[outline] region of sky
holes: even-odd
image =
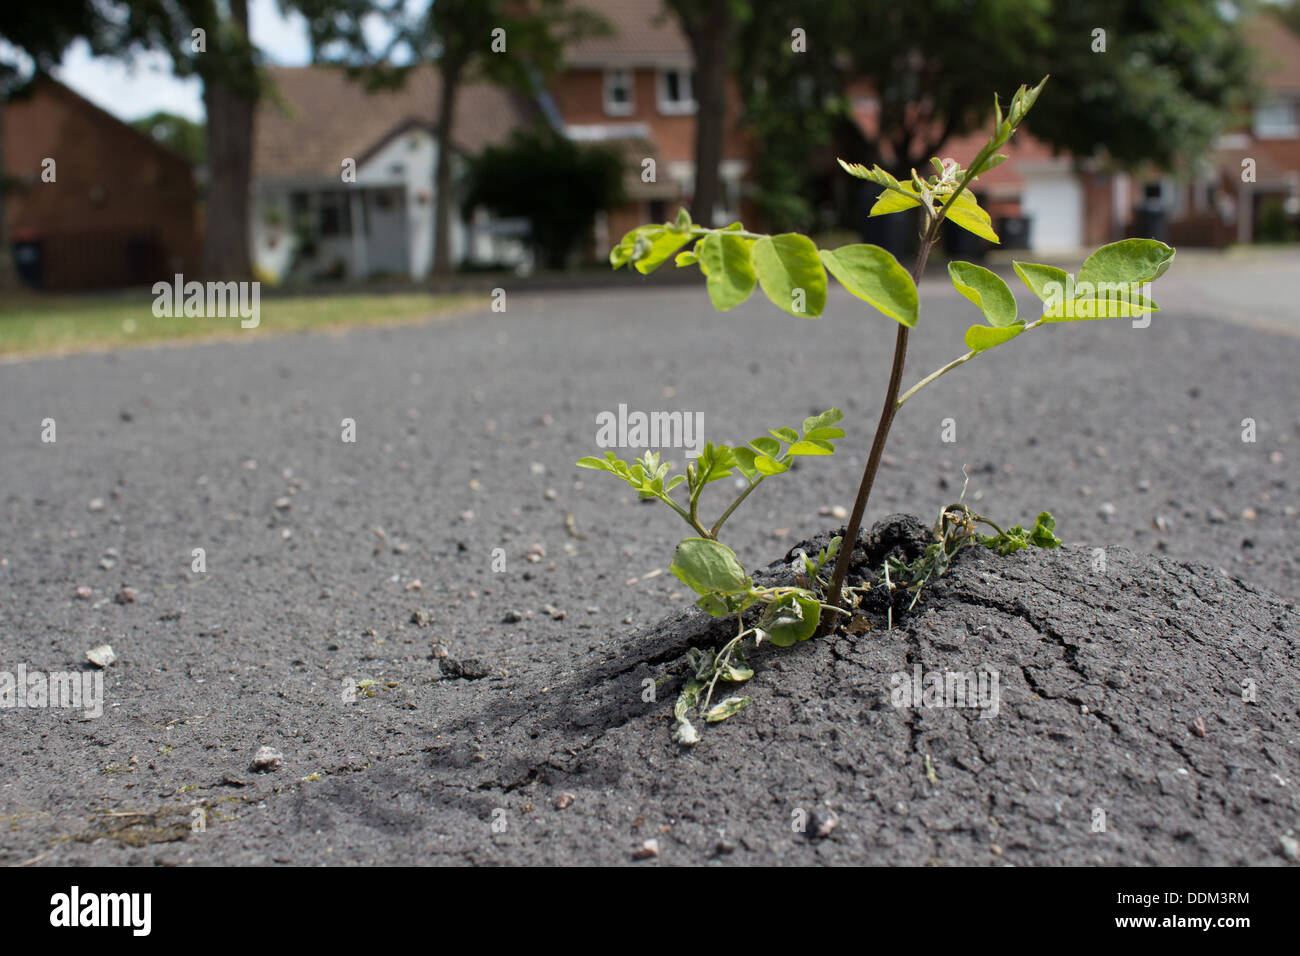
[[[163,53],[141,54],[131,63],[115,58],[91,57],[87,43],[79,42],[68,50],[55,74],[58,79],[98,106],[123,120],[130,121],[161,111],[177,114],[197,122],[203,120],[202,87],[197,78],[179,79],[172,74],[169,58]],[[273,64],[289,66],[304,65],[309,57],[305,20],[296,13],[286,17],[281,14],[274,0],[249,0],[251,38]]]

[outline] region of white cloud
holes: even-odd
[[[197,78],[178,78],[173,74],[169,57],[160,52],[138,54],[130,60],[91,56],[88,44],[79,41],[67,51],[56,73],[58,79],[94,104],[128,122],[161,110],[174,113],[197,122],[203,120],[202,85]],[[274,0],[250,0],[250,32],[253,40],[271,62],[281,65],[302,65],[309,59],[305,22],[299,14],[283,16]]]

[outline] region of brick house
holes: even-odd
[[[1246,24],[1246,40],[1255,54],[1255,80],[1260,91],[1238,128],[1219,138],[1212,154],[1199,163],[1190,179],[1165,183],[1164,189],[1172,203],[1171,240],[1189,244],[1222,246],[1232,242],[1245,243],[1298,238],[1300,222],[1300,37],[1274,15],[1262,12]]]
[[[693,195],[696,118],[691,50],[674,14],[664,8],[662,0],[602,0],[594,6],[612,27],[610,35],[584,38],[566,52],[566,68],[551,82],[549,93],[566,135],[579,141],[617,145],[627,158],[626,204],[602,217],[594,240],[601,259],[612,243],[632,227],[648,222],[673,219],[678,205],[688,205]],[[726,120],[720,173],[722,188],[721,205],[714,211],[718,221],[755,218],[744,194],[751,179],[753,144],[740,127],[742,97],[734,79],[728,82]]]
[[[5,152],[4,169],[12,184],[4,206],[18,273],[29,284],[52,291],[138,286],[197,268],[199,247],[194,176],[190,161],[102,110],[50,77],[39,77],[28,94],[4,103]]]

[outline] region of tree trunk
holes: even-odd
[[[435,205],[434,253],[433,270],[435,276],[446,276],[452,273],[450,233],[453,185],[452,164],[454,111],[462,69],[461,64],[442,62],[441,67],[441,85],[436,132],[438,153],[435,175],[434,201]]]
[[[714,210],[722,196],[719,166],[722,156],[726,126],[726,83],[732,24],[729,0],[709,0],[709,5],[702,18],[683,24],[691,43],[696,72],[694,93],[697,103],[695,150],[695,190],[691,205],[694,219],[701,224],[714,226]]]
[[[247,279],[251,274],[250,254],[251,156],[255,97],[234,88],[219,74],[204,77],[204,100],[207,117],[207,152],[210,180],[207,200],[203,271],[206,276],[227,281]],[[247,33],[248,25],[248,0],[231,0],[232,19]]]

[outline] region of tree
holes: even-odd
[[[314,55],[323,62],[342,63],[372,89],[404,84],[412,66],[393,66],[399,55],[409,53],[413,65],[431,62],[439,73],[440,83],[434,126],[438,156],[435,172],[434,275],[447,275],[451,270],[450,229],[454,191],[455,109],[463,84],[479,78],[533,93],[558,66],[568,42],[609,29],[604,20],[591,12],[557,0],[436,0],[414,16],[405,16],[401,0],[395,0],[383,13],[395,23],[394,36],[382,50],[371,52],[360,24],[367,0],[343,0],[344,13],[330,17],[308,12]],[[319,6],[328,0],[302,0]]]
[[[666,0],[675,14],[690,44],[695,70],[694,93],[697,103],[695,138],[695,164],[694,195],[691,205],[695,220],[707,226],[713,226],[714,211],[720,197],[719,169],[726,131],[726,83],[730,65],[737,0]]]
[[[93,0],[45,0],[36,5],[14,3],[0,5],[0,38],[8,43],[10,50],[0,49],[0,292],[14,286],[14,269],[7,224],[5,197],[10,185],[6,173],[5,155],[4,106],[15,94],[21,94],[35,73],[45,73],[57,65],[65,49],[77,38],[93,38],[104,25]]]
[[[776,149],[791,152],[789,130],[812,129],[818,142],[798,141],[803,153],[830,140],[851,119],[844,86],[851,77],[869,80],[879,109],[877,131],[862,134],[853,161],[881,165],[899,177],[918,169],[950,139],[982,127],[990,121],[989,86],[1004,93],[1049,72],[1054,89],[1071,91],[1044,103],[1025,124],[1034,135],[1080,158],[1099,157],[1125,167],[1149,161],[1164,165],[1203,152],[1247,84],[1249,59],[1234,12],[1213,0],[1187,0],[1158,4],[1105,0],[1081,4],[1067,0],[936,0],[923,4],[901,4],[887,0],[826,0],[794,10],[780,0],[750,0],[735,46],[739,76],[762,78],[746,87],[746,118],[757,130],[786,131]],[[792,52],[790,35],[796,27],[806,33],[807,53]]]
[[[548,128],[516,131],[506,145],[486,148],[480,156],[471,159],[466,180],[465,209],[481,205],[499,215],[525,217],[533,224],[532,242],[538,257],[548,268],[564,268],[575,245],[589,233],[598,211],[622,204],[624,160],[620,152],[606,147],[581,145]]]
[[[185,157],[196,167],[206,163],[206,135],[204,126],[178,115],[160,111],[134,121],[130,124],[160,143]]]
[[[228,280],[251,276],[249,203],[253,115],[266,83],[260,55],[249,38],[248,0],[124,0],[114,18],[115,32],[98,44],[95,52],[126,56],[143,47],[168,53],[177,76],[197,76],[202,80],[207,129],[208,198],[202,265],[204,274]]]

